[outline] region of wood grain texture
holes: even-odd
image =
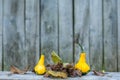
[[[2,13],[3,7],[3,0],[0,0],[0,70],[2,70],[2,25],[3,19],[2,21],[3,17],[2,15],[4,14],[2,14],[3,12]]]
[[[26,35],[26,40],[25,38],[26,42],[25,40],[26,44],[26,49],[27,57],[28,65],[32,66],[31,67],[32,70],[33,68],[37,62],[39,58],[39,53],[40,49],[39,44],[40,46],[39,40],[39,36],[40,38],[39,33],[39,11],[40,9],[39,4],[39,0],[26,0],[26,11],[25,9],[26,13],[25,11],[26,15],[26,18],[25,16],[26,20],[25,23],[26,21],[26,31],[25,29]]]
[[[75,30],[74,28],[75,32],[74,30],[75,34],[75,41],[77,39],[82,46],[83,46],[86,53],[87,62],[89,63],[89,27],[90,21],[89,22],[90,18],[89,14],[90,16],[89,11],[89,0],[83,0],[85,1],[81,0],[75,0],[74,4],[75,6],[75,16],[74,14],[75,18]],[[80,47],[76,44],[75,45],[75,62],[77,62],[79,58],[79,56],[81,52],[81,51]]]
[[[117,14],[118,18],[118,57],[117,55],[118,59],[118,64],[117,62],[118,66],[118,70],[120,73],[120,0],[117,0],[117,4],[118,14],[117,12],[118,16]]]
[[[25,51],[25,45],[24,47],[25,42],[24,23],[24,0],[4,0],[4,21],[3,26],[4,32],[3,30],[4,37],[3,35],[4,39],[3,37],[4,41],[4,70],[9,70],[10,65],[15,65],[19,67],[20,68],[22,68],[26,66],[27,62],[26,58],[27,56],[24,51]]]
[[[51,58],[51,52],[54,50],[57,54],[58,52],[58,0],[41,0],[41,53],[44,54],[45,54],[45,59],[46,57],[45,62],[48,63],[52,63]]]
[[[102,0],[96,1],[98,0],[90,0],[90,29],[89,33],[91,34],[89,34],[90,36],[89,42],[90,46],[89,44],[90,48],[89,46],[90,51],[89,54],[90,52],[90,57],[91,69],[94,68],[92,69],[98,70],[102,70],[102,64],[103,60],[102,62],[103,57],[102,59],[103,55],[103,44],[102,40],[103,42],[102,38],[103,40],[102,36],[103,38],[102,27]]]
[[[72,22],[73,22],[72,15],[72,0],[59,0],[59,53],[61,58],[62,56],[63,61],[66,62],[73,62],[73,30],[72,27],[73,29]]]
[[[117,0],[104,0],[104,12],[103,10],[104,14],[103,12],[104,16],[104,52],[105,66],[105,70],[108,71],[117,71]]]
[[[31,70],[37,62],[40,56],[40,54],[45,54],[45,63],[52,63],[50,54],[53,50],[60,55],[62,59],[66,62],[73,62],[73,56],[74,58],[76,63],[78,61],[81,50],[79,46],[77,44],[73,43],[73,37],[75,41],[78,41],[82,44],[87,55],[86,58],[87,58],[87,62],[92,65],[91,69],[101,70],[102,68],[103,62],[104,60],[105,70],[108,71],[120,71],[120,58],[119,60],[120,54],[120,26],[120,0],[0,0],[0,70],[2,70],[2,59],[4,59],[4,70],[9,70],[10,65],[14,64],[15,65],[21,68],[22,68],[28,65],[31,65]],[[4,54],[4,56],[1,55]]]

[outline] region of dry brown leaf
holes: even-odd
[[[100,72],[93,70],[94,74],[98,76],[103,76],[106,75],[102,72]]]
[[[27,67],[23,70],[21,70],[16,67],[12,65],[11,64],[10,70],[12,73],[17,74],[24,74],[29,70],[30,66]]]
[[[65,72],[57,71],[48,70],[45,75],[46,76],[50,76],[58,78],[67,78],[67,74]]]

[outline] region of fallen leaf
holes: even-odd
[[[12,65],[11,64],[10,70],[12,73],[17,74],[24,74],[29,70],[30,66],[27,67],[23,70],[21,70],[16,67]]]
[[[48,70],[45,75],[46,76],[50,76],[58,78],[67,78],[67,74],[65,72],[57,71]]]
[[[106,75],[102,72],[100,72],[93,70],[94,74],[98,76],[103,76]]]
[[[59,57],[55,51],[52,51],[51,53],[51,57],[52,61],[56,64],[58,63],[62,63],[62,59]]]

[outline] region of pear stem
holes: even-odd
[[[79,42],[78,44],[80,47],[82,51],[83,53],[84,51],[84,50],[81,44]]]

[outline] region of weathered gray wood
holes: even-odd
[[[102,66],[103,52],[103,46],[102,41],[103,37],[102,39],[103,35],[102,28],[102,0],[97,1],[99,0],[90,0],[90,28],[89,33],[90,37],[89,40],[90,57],[91,69],[100,70],[102,70]]]
[[[75,34],[75,39],[78,39],[80,44],[83,46],[86,53],[87,62],[89,63],[89,23],[90,25],[89,20],[90,19],[89,12],[89,0],[75,0],[75,5],[74,3],[75,7],[75,16],[74,14],[75,18],[75,30],[74,28],[75,32],[74,30]],[[79,46],[77,45],[75,45],[75,62],[77,62],[79,58],[79,56],[81,52],[81,50]]]
[[[104,12],[103,10],[104,14],[103,12],[104,16],[104,52],[105,66],[105,70],[108,71],[117,71],[117,0],[104,0]]]
[[[27,80],[25,79],[29,80],[27,79],[32,80],[62,80],[64,79],[58,78],[48,78],[44,77],[41,75],[37,75],[31,72],[27,72],[27,73],[23,75],[19,74],[12,74],[9,72],[0,72],[0,76],[1,74],[0,79],[4,80],[2,79],[7,80],[5,79],[9,80],[8,79],[12,80],[10,79],[14,80],[12,79],[17,80],[15,79],[19,80],[17,79],[22,80]],[[92,72],[88,73],[88,74],[81,77],[75,77],[71,78],[73,77],[69,77],[65,79],[64,80],[120,80],[120,73],[118,72],[119,73],[115,72],[106,72],[108,73],[104,75],[106,76],[97,76],[92,73],[94,72]]]
[[[117,62],[118,66],[118,71],[120,71],[120,0],[117,1],[117,7],[118,11],[117,15],[118,13],[118,57],[117,55],[118,59],[118,64]]]
[[[53,50],[57,53],[58,53],[58,3],[57,5],[58,1],[57,3],[58,0],[41,0],[41,53],[44,54],[45,54],[45,59],[46,57],[45,62],[48,63],[52,63],[51,59],[51,55],[50,55]]]
[[[31,67],[32,70],[38,60],[39,58],[39,53],[40,49],[39,44],[40,46],[39,40],[39,36],[40,38],[39,33],[39,9],[40,11],[39,6],[39,0],[26,0],[26,22],[25,20],[26,24],[26,31],[25,29],[26,33],[26,40],[25,38],[26,42],[26,51],[27,55],[28,65],[32,66]]]
[[[120,49],[120,42],[119,44],[120,38],[120,27],[119,29],[120,23],[120,0],[4,0],[0,0],[0,69],[1,71],[2,63],[2,58],[4,58],[4,69],[7,70],[9,69],[9,66],[13,64],[22,68],[30,64],[32,69],[38,60],[40,56],[39,54],[41,53],[45,54],[45,58],[46,63],[52,63],[50,54],[53,50],[58,53],[59,53],[63,60],[67,62],[72,62],[73,60],[73,46],[73,31],[75,35],[74,37],[79,40],[79,41],[83,46],[86,52],[87,56],[87,62],[92,65],[91,69],[96,69],[101,70],[103,55],[104,57],[106,71],[117,71],[117,67],[120,72],[120,52],[119,47]],[[79,57],[81,50],[79,46],[75,44],[75,61],[76,63],[79,58]],[[74,21],[75,25],[73,27],[73,23]],[[4,56],[2,56],[2,55],[4,51]],[[74,14],[74,20],[73,17],[73,12]],[[74,5],[73,6],[73,1],[74,1]],[[3,41],[3,45],[2,47],[2,43]],[[4,48],[3,52],[2,48]],[[73,9],[74,6],[74,11]]]
[[[3,16],[2,17],[3,13],[2,15],[3,11],[2,13],[3,6],[2,3],[3,5],[3,0],[0,0],[0,70],[2,70],[2,24],[3,20],[2,22]]]
[[[59,53],[61,58],[62,56],[63,61],[68,62],[73,62],[73,28],[72,23],[73,25],[72,20],[73,22],[72,15],[72,0],[59,0]]]
[[[18,67],[21,68],[25,67],[27,63],[26,56],[28,56],[24,53],[25,45],[24,47],[25,42],[24,23],[24,0],[3,0],[4,2],[4,21],[3,26],[4,32],[3,30],[4,37],[3,35],[4,39],[3,37],[4,41],[3,39],[4,43],[4,70],[8,70],[11,64],[12,65],[20,66]]]

